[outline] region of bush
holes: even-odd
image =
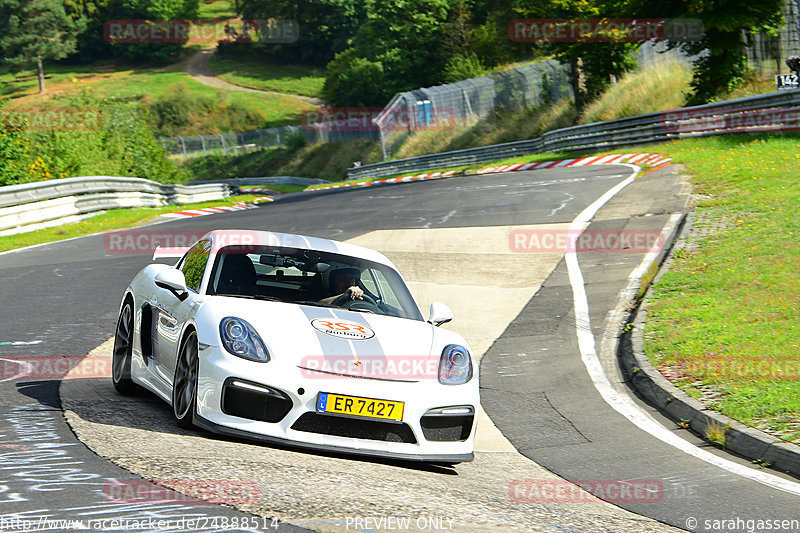
[[[6,120],[4,116],[0,114],[0,186],[10,185],[47,179],[50,175],[44,162],[41,157],[34,157],[31,153],[31,143],[25,133],[25,124],[19,124],[15,121]],[[0,101],[0,113],[4,104]]]
[[[384,88],[384,70],[381,62],[375,62],[360,56],[356,50],[352,48],[339,54],[328,64],[325,83],[323,87],[323,97],[330,104],[334,106],[351,106],[374,107],[383,106],[391,96]]]
[[[287,148],[291,151],[297,151],[306,146],[307,144],[307,140],[305,131],[297,131],[290,133],[286,140],[286,144]]]
[[[475,53],[471,53],[466,55],[457,55],[450,58],[447,63],[444,70],[444,83],[451,83],[482,76],[487,72],[481,61]]]
[[[85,93],[61,99],[66,108],[97,109],[101,118],[96,129],[74,130],[58,129],[34,130],[26,125],[14,128],[0,124],[0,185],[8,185],[54,178],[95,175],[107,175],[137,177],[163,182],[185,182],[188,175],[169,160],[165,151],[148,127],[140,105],[109,98],[98,98]]]
[[[148,122],[155,136],[165,136],[190,135],[201,132],[192,131],[195,124],[204,126],[215,125],[212,130],[205,129],[202,133],[222,133],[231,131],[246,130],[267,126],[265,116],[248,109],[241,103],[226,101],[227,97],[223,92],[216,98],[211,96],[192,93],[181,83],[174,87],[169,87],[167,93],[153,100],[146,97],[144,101]]]

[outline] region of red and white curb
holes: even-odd
[[[188,210],[164,214],[165,217],[178,218],[185,218],[210,215],[219,213],[244,210],[256,208],[256,205],[244,204],[237,204],[232,206],[225,206],[202,208],[203,209]]]
[[[636,153],[632,154],[615,154],[603,156],[594,156],[581,158],[539,162],[511,164],[494,167],[486,167],[482,169],[471,169],[477,175],[537,170],[553,168],[623,163],[640,164],[646,164],[652,167],[648,172],[667,165],[672,160],[661,154]],[[469,170],[457,171],[439,172],[376,180],[371,182],[363,181],[357,181],[316,188],[310,190],[322,190],[343,188],[364,187],[380,184],[399,183],[414,181],[439,179],[469,172]]]
[[[582,158],[540,162],[526,164],[522,163],[495,167],[488,167],[481,169],[476,172],[478,174],[503,173],[515,171],[526,171],[553,168],[611,164],[625,163],[638,164],[647,164],[655,167],[668,164],[672,159],[665,158],[662,154],[615,154],[604,156],[594,156]]]

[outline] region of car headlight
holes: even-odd
[[[227,351],[236,356],[246,359],[259,362],[266,362],[270,360],[269,353],[260,337],[253,327],[247,322],[241,319],[233,317],[225,317],[220,323],[220,335],[223,345]]]
[[[465,347],[458,345],[453,344],[445,346],[440,359],[438,375],[439,382],[446,385],[457,385],[466,383],[471,380],[473,373],[471,359],[469,352]]]

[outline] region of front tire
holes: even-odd
[[[193,428],[193,418],[196,411],[198,371],[198,344],[196,332],[192,331],[184,340],[178,357],[173,385],[172,403],[174,417],[178,426],[185,429]]]
[[[127,299],[124,304],[119,317],[116,329],[113,351],[112,352],[112,381],[115,388],[119,393],[127,395],[133,394],[137,388],[131,377],[131,364],[134,333],[133,318],[133,305],[131,300]]]

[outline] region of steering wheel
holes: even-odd
[[[377,308],[377,302],[372,297],[365,293],[362,295],[362,299],[358,299],[352,300],[349,291],[341,295],[332,301],[331,304],[347,309],[349,309],[356,304],[367,304],[366,310],[372,310],[368,307],[373,307]]]

